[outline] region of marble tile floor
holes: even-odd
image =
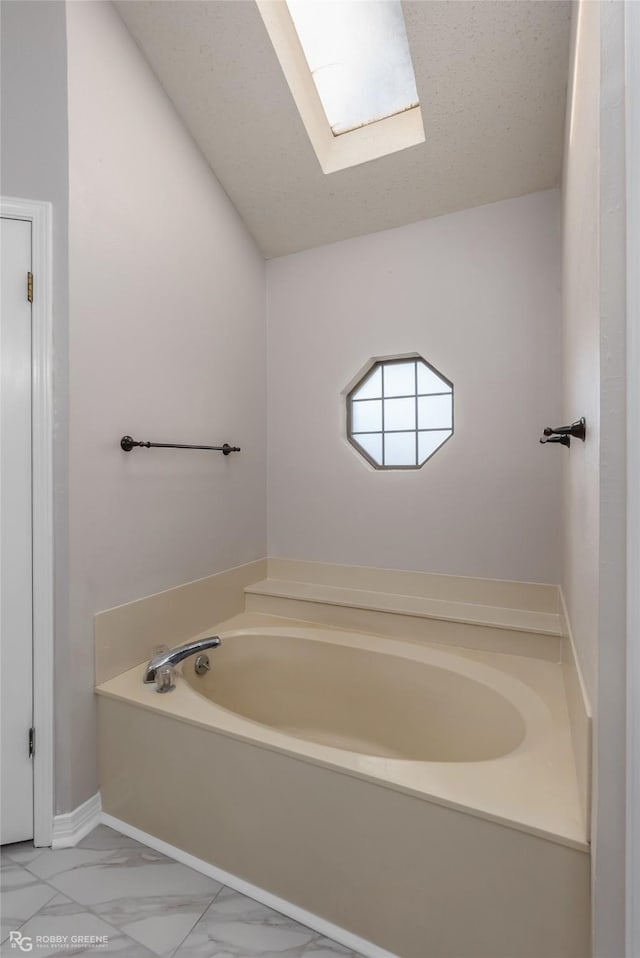
[[[125,958],[335,958],[359,958],[353,952],[294,921],[217,882],[101,824],[74,848],[57,850],[34,848],[30,842],[2,846],[0,857],[0,955],[7,956],[23,954],[9,938],[12,930],[33,941],[33,956],[121,956]],[[106,945],[71,944],[72,936],[107,936]],[[43,946],[36,936],[67,936],[67,944]]]

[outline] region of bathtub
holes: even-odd
[[[499,654],[434,647],[245,614],[216,629],[223,646],[209,653],[211,671],[198,676],[191,658],[178,669],[174,691],[162,695],[142,683],[142,664],[99,686],[101,794],[107,814],[217,868],[228,884],[239,881],[305,913],[358,939],[362,953],[388,953],[415,958],[446,955],[504,958],[587,956],[589,862],[559,668],[552,663]],[[454,919],[463,903],[464,921]]]
[[[361,755],[418,762],[473,762],[499,758],[517,749],[526,735],[525,714],[533,716],[526,690],[515,688],[499,672],[433,652],[426,659],[398,654],[391,643],[383,641],[375,652],[352,635],[315,634],[305,630],[281,630],[226,633],[222,646],[212,657],[212,671],[198,676],[191,663],[185,664],[182,674],[191,688],[214,704],[241,717],[298,739]]]

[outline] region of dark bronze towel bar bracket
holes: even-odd
[[[543,437],[539,440],[541,444],[552,443],[557,443],[569,447],[571,443],[571,437],[579,439],[584,442],[586,437],[586,421],[584,417],[569,425],[552,428],[547,426],[543,431]]]
[[[194,445],[167,443],[159,443],[144,441],[136,441],[130,436],[123,436],[120,441],[120,445],[123,451],[130,452],[134,447],[155,448],[190,449],[201,450],[220,451],[226,456],[233,452],[241,452],[240,447],[230,445],[226,442],[222,446]]]

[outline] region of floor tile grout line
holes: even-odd
[[[14,864],[25,868],[27,863],[17,861],[12,857],[10,853],[5,851],[3,854]],[[29,864],[30,863],[40,857],[41,854],[46,851],[49,850],[49,846],[43,846],[38,849],[38,853],[33,858],[29,860]]]
[[[27,872],[31,878],[35,879],[37,884],[45,885],[55,892],[55,895],[63,895],[63,893],[48,881],[36,875],[24,866],[14,862],[13,864],[21,868],[22,870]],[[5,895],[14,890],[18,890],[27,886],[17,886],[17,888],[4,889],[3,892]],[[48,902],[41,906],[43,909],[53,899],[49,899]]]
[[[56,894],[67,898],[73,903],[99,917],[87,904],[79,901],[71,894],[58,888],[49,880],[38,875],[25,866],[21,866],[27,870],[32,877],[36,879],[42,884],[47,885],[54,890]],[[46,848],[42,851],[50,850],[54,855],[58,851],[66,851],[79,849],[79,844],[68,849],[60,849]],[[93,849],[85,849],[89,851],[96,851]],[[113,851],[110,849],[105,849],[105,851]]]
[[[144,948],[152,954],[156,954],[160,958],[179,958],[179,952],[189,936],[199,922],[224,890],[235,891],[227,886],[222,884],[182,939],[170,953],[157,953],[150,947],[108,921],[101,915],[95,912],[91,906],[77,901],[70,896],[51,885],[46,881],[41,882],[48,885],[57,894],[44,904],[31,916],[24,921],[15,931],[20,931],[31,921],[37,918],[46,909],[51,905],[51,901],[58,895],[69,899],[72,904],[76,905],[86,913],[90,913],[114,932],[113,938],[124,938]],[[344,958],[357,958],[356,952],[348,952]],[[313,945],[311,941],[304,951],[308,951]],[[303,953],[301,958],[305,958]]]
[[[217,899],[223,891],[228,890],[232,890],[227,886],[222,883],[220,883],[220,887],[216,893],[212,901],[208,907],[212,907],[211,906]]]
[[[109,937],[117,938],[121,937],[140,945],[152,954],[154,951],[132,937],[122,930],[91,910],[89,906],[84,905],[57,889],[55,889],[58,895],[69,898],[71,903],[84,910],[85,913],[89,913],[96,917],[111,930],[115,933]],[[37,911],[23,922],[15,931],[20,931],[30,922],[38,917],[42,917],[42,912],[51,905],[52,898],[47,903],[43,904]]]
[[[28,918],[15,930],[19,931],[49,907],[57,895],[66,898],[69,903],[79,908],[86,914],[90,914],[114,931],[114,937],[121,937],[134,943],[146,949],[150,955],[155,955],[159,958],[179,958],[179,953],[198,924],[220,896],[226,890],[235,891],[222,883],[218,883],[220,886],[195,919],[190,927],[179,942],[170,952],[157,952],[123,928],[119,928],[97,911],[94,906],[102,903],[88,904],[77,900],[71,894],[56,887],[50,880],[43,878],[31,871],[28,866],[39,858],[42,853],[48,850],[55,854],[58,849],[52,849],[42,848],[39,855],[24,864],[9,859],[10,864],[26,872],[40,884],[47,886],[52,890],[53,894],[35,913]],[[92,852],[104,852],[108,854],[125,850],[117,848],[94,849],[86,848],[77,845],[72,848]],[[137,841],[134,846],[136,850],[154,850]],[[344,958],[353,958],[356,953],[350,951]],[[188,871],[201,874],[188,866],[184,866]],[[176,862],[169,856],[161,855],[170,862]],[[270,909],[280,916],[287,919],[274,909]],[[310,941],[306,948],[307,952],[312,945]],[[129,845],[126,850],[131,850]],[[339,955],[343,954],[342,950]]]
[[[114,928],[122,935],[134,941],[144,947],[149,951],[156,954],[153,949],[141,942],[134,936],[128,933],[123,929],[118,929],[118,927],[105,919],[104,916],[93,907],[103,903],[91,903],[81,902],[72,896],[69,892],[58,889],[48,881],[41,879],[42,883],[47,885],[54,890],[57,895],[68,898],[71,903],[83,909],[85,912],[90,914]],[[189,934],[197,922],[213,903],[220,892],[221,888],[216,893],[200,914],[189,931]],[[50,899],[39,911],[46,907],[50,904],[52,899]],[[179,944],[183,944],[184,939]]]
[[[225,886],[222,886],[209,901],[188,931],[178,944],[176,945],[169,958],[173,958],[176,952],[182,945],[195,926],[214,902]],[[155,952],[153,948],[141,942],[131,934],[121,930],[121,933],[147,948],[150,951],[156,954],[161,958],[162,955],[167,958],[166,952],[160,953]],[[86,910],[97,917],[103,920],[101,915],[90,905],[85,905]]]
[[[42,884],[47,885],[54,890],[56,894],[67,898],[75,904],[86,909],[87,906],[73,897],[71,894],[58,888],[50,881],[37,875],[29,870],[29,873]]]
[[[110,853],[126,850],[130,850],[129,848],[125,849],[95,849],[85,848],[78,844],[77,845],[66,848],[55,849],[51,847],[47,847],[42,851],[49,851],[53,854],[60,852],[76,851],[101,852]],[[40,876],[29,868],[30,863],[20,866],[22,867],[41,882],[56,888],[51,881]],[[67,893],[57,889],[58,893],[61,894],[66,895],[78,904],[84,904],[77,901],[71,895],[67,895]],[[154,851],[148,848],[148,846],[137,843],[140,849]],[[94,865],[103,863],[99,860],[89,864]],[[72,866],[72,870],[77,866]],[[65,871],[69,869],[64,869]],[[37,859],[32,860],[36,861]]]
[[[91,914],[117,931],[122,935],[143,946],[153,954],[154,950],[145,945],[133,936],[106,921],[102,915],[94,909],[93,905],[78,901],[72,894],[57,888],[48,880],[40,877],[25,866],[11,862],[26,871],[41,883],[49,886],[56,894],[67,898],[74,904],[80,907],[86,912]],[[182,945],[195,926],[226,886],[221,884],[219,888],[197,918],[171,954],[173,956]],[[79,844],[69,849],[43,849],[43,851],[49,850],[52,852],[74,850],[116,852],[130,849],[129,845],[126,849],[96,849],[82,848]],[[144,850],[155,851],[142,843],[137,842],[135,848]],[[28,921],[35,917],[40,911],[50,903],[51,899],[46,904],[27,920]],[[168,856],[162,854],[162,858],[173,863],[177,863]],[[183,866],[196,874],[200,874],[187,866]]]
[[[196,926],[201,920],[205,914],[212,906],[220,894],[227,886],[221,885],[211,900],[206,906],[185,935],[183,937],[172,952],[169,958],[175,958],[183,945]]]

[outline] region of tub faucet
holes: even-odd
[[[175,665],[192,655],[203,652],[208,649],[218,648],[221,644],[220,638],[215,636],[205,638],[188,642],[153,657],[147,665],[144,676],[144,683],[151,684],[155,682],[164,669]]]

